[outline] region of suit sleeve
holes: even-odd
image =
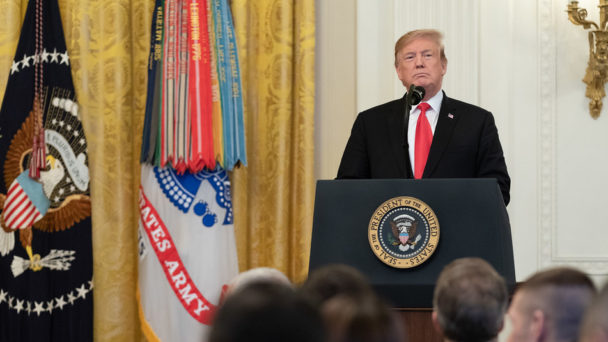
[[[359,114],[353,125],[349,139],[342,157],[340,165],[338,170],[337,179],[370,178],[371,176],[370,166],[368,153],[366,133],[365,124],[363,115]]]
[[[485,121],[482,130],[481,137],[477,159],[477,177],[484,178],[496,178],[501,191],[506,206],[510,200],[510,178],[508,174],[503,152],[499,138],[498,133],[493,116],[490,113]]]

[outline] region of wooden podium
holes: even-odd
[[[511,289],[515,283],[515,276],[511,234],[508,216],[496,179],[375,179],[371,180],[322,180],[317,183],[310,261],[310,271],[325,265],[339,263],[354,267],[366,275],[377,293],[399,310],[410,336],[425,336],[410,339],[410,341],[440,341],[441,337],[435,332],[431,320],[432,299],[435,282],[443,267],[454,259],[465,257],[480,257],[490,263],[505,279]],[[368,236],[368,227],[371,217],[381,204],[390,199],[401,196],[414,197],[426,203],[435,213],[439,223],[440,235],[438,245],[430,258],[420,265],[412,268],[393,268],[381,261],[372,251]]]
[[[432,323],[432,309],[396,309],[400,315],[403,325],[408,336],[407,341],[441,342],[443,341],[443,337],[434,327]]]

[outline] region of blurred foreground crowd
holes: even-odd
[[[449,263],[439,275],[434,291],[432,319],[433,325],[446,341],[461,342],[475,342],[496,341],[507,320],[511,323],[505,339],[510,342],[552,341],[608,342],[608,283],[598,292],[590,278],[584,273],[574,268],[558,267],[539,271],[517,286],[516,290],[510,295],[504,280],[487,261],[477,258],[462,258]],[[376,294],[366,277],[354,268],[344,265],[329,265],[313,271],[303,284],[292,284],[284,274],[273,268],[257,268],[239,274],[229,285],[216,316],[208,338],[208,342],[272,342],[276,341],[307,342],[404,342],[408,341],[401,315]]]

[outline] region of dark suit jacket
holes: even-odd
[[[444,92],[441,107],[427,162],[423,174],[423,178],[494,178],[498,181],[505,204],[509,203],[510,181],[496,127],[492,114],[482,108],[447,97]],[[360,113],[355,122],[341,161],[337,179],[355,178],[413,178],[409,156],[406,136],[407,126],[404,130],[405,97],[380,105]]]

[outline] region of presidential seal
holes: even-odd
[[[375,211],[370,220],[368,228],[368,235],[370,246],[374,254],[384,263],[394,268],[412,268],[420,265],[430,258],[438,245],[440,233],[439,223],[433,210],[425,202],[413,197],[402,196],[390,199],[381,204]]]

